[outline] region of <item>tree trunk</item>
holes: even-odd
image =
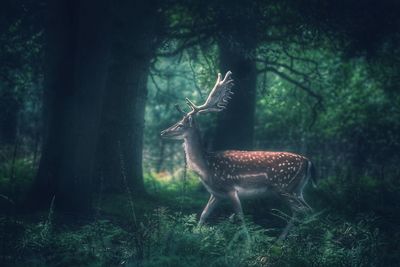
[[[255,41],[251,39],[241,40],[238,34],[233,41],[223,37],[218,40],[219,50],[220,70],[223,74],[230,69],[233,73],[233,77],[235,81],[235,85],[232,90],[234,94],[228,105],[227,109],[219,114],[214,140],[214,150],[235,149],[251,149],[253,144],[255,107],[256,95],[256,81],[257,77],[256,64],[250,53],[255,47]]]
[[[93,1],[89,0],[83,1],[62,0],[49,2],[49,18],[47,32],[47,69],[45,75],[44,107],[46,123],[44,144],[38,172],[32,191],[32,198],[38,205],[49,205],[54,195],[56,208],[69,211],[87,211],[91,205],[93,170],[103,95],[107,75],[109,42],[108,41],[109,8],[106,0]]]
[[[147,94],[147,80],[150,63],[156,48],[155,41],[157,36],[155,30],[157,23],[156,9],[150,1],[138,4],[134,1],[119,1],[114,7],[113,25],[115,25],[112,47],[112,61],[109,71],[105,101],[103,106],[101,132],[98,149],[99,174],[103,179],[105,192],[124,192],[127,186],[136,196],[145,193],[142,171],[142,160],[143,138],[145,105]]]
[[[7,145],[11,146],[16,142],[18,123],[18,114],[21,106],[19,102],[13,92],[8,88],[4,88],[2,93],[0,91],[0,145]]]

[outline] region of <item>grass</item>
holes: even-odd
[[[247,220],[245,227],[230,220],[222,220],[215,224],[201,227],[197,226],[196,214],[185,215],[181,213],[175,213],[162,207],[146,215],[136,227],[127,227],[109,220],[98,220],[76,227],[53,227],[51,216],[46,220],[38,223],[24,224],[22,234],[15,243],[18,257],[15,262],[20,266],[216,266],[384,266],[382,259],[385,255],[385,246],[378,230],[371,228],[374,218],[364,218],[353,224],[331,215],[319,214],[305,218],[297,223],[285,241],[277,242],[270,229],[261,227]]]
[[[285,208],[274,203],[269,199],[244,202],[244,208],[247,215],[245,227],[229,218],[230,210],[229,205],[223,205],[207,225],[201,227],[197,226],[198,214],[207,201],[208,195],[203,191],[196,177],[189,172],[185,178],[181,171],[172,175],[165,173],[147,173],[144,180],[150,196],[143,199],[131,199],[127,194],[103,196],[97,207],[98,212],[89,218],[71,218],[67,215],[53,212],[55,207],[51,204],[48,212],[39,216],[0,216],[0,266],[7,266],[199,266],[397,266],[400,256],[400,227],[397,221],[395,206],[388,200],[385,212],[391,210],[392,218],[386,213],[378,213],[382,210],[381,202],[377,202],[382,185],[369,177],[359,178],[359,185],[347,183],[341,179],[330,177],[324,180],[317,191],[309,190],[306,195],[310,201],[320,211],[299,219],[284,241],[277,241],[277,236],[286,222],[272,215],[269,209],[273,207],[283,211],[277,214],[284,215]],[[15,182],[23,188],[25,183],[29,184],[30,169],[21,161],[16,169]],[[4,174],[0,179],[0,186],[8,189]],[[358,206],[340,206],[347,203]],[[132,218],[133,207],[136,220]]]

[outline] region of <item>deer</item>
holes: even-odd
[[[211,213],[222,200],[227,199],[232,203],[236,215],[243,220],[243,212],[240,198],[260,197],[272,192],[285,199],[291,208],[292,215],[279,238],[285,238],[299,212],[313,210],[303,198],[303,191],[310,178],[315,182],[313,176],[313,165],[310,160],[303,156],[288,152],[260,151],[244,151],[232,150],[208,152],[203,148],[200,131],[196,122],[196,115],[211,112],[219,112],[226,109],[229,101],[233,94],[232,89],[234,85],[231,71],[227,71],[224,80],[219,72],[215,85],[209,94],[204,104],[197,105],[187,98],[185,100],[191,111],[186,113],[176,104],[177,110],[183,114],[183,118],[173,125],[161,132],[161,138],[183,140],[185,154],[188,167],[198,175],[202,184],[210,194],[209,200],[200,216],[199,225],[203,225]]]

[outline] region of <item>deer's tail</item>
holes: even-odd
[[[316,188],[317,188],[317,175],[316,170],[314,164],[310,161],[308,161],[308,165],[307,174],[308,177],[311,181],[313,187]]]

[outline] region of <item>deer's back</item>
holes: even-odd
[[[308,159],[302,156],[293,153],[285,152],[251,151],[240,151],[230,150],[226,151],[210,153],[207,158],[210,170],[210,174],[214,184],[218,186],[219,183],[223,189],[227,185],[244,189],[255,190],[261,186],[276,188],[279,191],[289,191],[295,188],[300,181],[296,178],[303,176],[307,172]]]

